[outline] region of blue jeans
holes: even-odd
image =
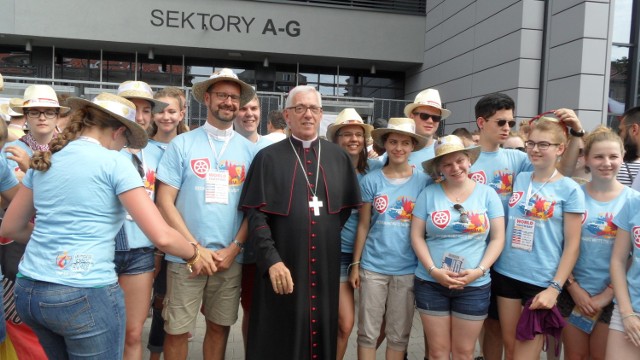
[[[79,288],[22,278],[17,278],[15,289],[16,310],[23,321],[34,331],[47,355],[51,359],[109,359],[120,360],[123,355],[126,319],[123,292],[117,283],[100,288]]]

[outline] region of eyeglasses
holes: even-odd
[[[468,217],[468,213],[461,204],[454,204],[454,209],[460,213],[459,223],[468,223],[469,221]]]
[[[345,133],[339,133],[338,136],[340,137],[351,138],[355,136],[357,139],[361,139],[364,138],[364,134],[362,133],[352,133],[349,132]]]
[[[538,142],[530,141],[530,140],[525,142],[525,146],[527,150],[532,150],[537,146],[540,151],[544,151],[548,149],[551,145],[557,146],[561,144],[557,143],[551,143],[544,141]]]
[[[496,123],[499,127],[503,127],[504,125],[508,124],[510,128],[514,128],[516,125],[516,121],[514,120],[510,120],[500,119],[502,120],[497,120],[495,121]]]
[[[43,111],[36,110],[30,109],[31,110],[26,110],[25,113],[27,117],[33,119],[39,119],[42,113],[46,119],[53,119],[57,117],[58,113],[58,111],[51,109],[50,109]]]
[[[218,100],[226,101],[229,97],[233,102],[239,102],[240,98],[240,95],[230,94],[229,94],[225,92],[210,92],[210,94],[214,94]]]
[[[441,118],[443,117],[426,113],[415,112],[411,113],[415,116],[419,116],[420,119],[425,121],[429,119],[430,118],[435,122],[439,122],[443,119]]]
[[[310,110],[312,114],[319,114],[322,110],[322,108],[317,106],[312,106],[299,105],[295,106],[286,108],[288,110],[293,110],[296,115],[304,114],[309,110]]]

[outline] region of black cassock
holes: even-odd
[[[338,145],[322,140],[313,141],[310,148],[304,149],[300,141],[290,138],[266,147],[257,154],[252,163],[241,194],[240,207],[247,214],[249,221],[249,241],[254,242],[257,255],[257,269],[250,318],[247,355],[247,360],[277,360],[336,359],[340,258],[341,245],[340,231],[350,214],[352,208],[361,204],[359,185],[348,155]],[[294,284],[293,294],[277,295],[273,290],[268,271],[270,266],[280,261],[290,270]],[[304,170],[319,200],[323,202],[319,216],[314,216],[314,210],[308,205],[313,195],[304,176]],[[319,143],[321,148],[319,178],[315,188]],[[295,155],[292,143],[300,157],[302,168]]]

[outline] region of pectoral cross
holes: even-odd
[[[318,216],[320,215],[319,208],[322,207],[323,207],[323,202],[318,200],[317,196],[313,196],[312,199],[312,201],[309,201],[309,207],[314,209],[314,216]]]

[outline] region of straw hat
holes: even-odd
[[[403,135],[407,135],[415,139],[417,142],[413,151],[417,151],[425,147],[427,142],[427,139],[415,133],[415,123],[413,119],[409,118],[390,118],[388,122],[387,128],[374,129],[371,133],[374,142],[380,147],[384,148],[384,143],[382,139],[383,135],[390,133],[397,133]]]
[[[7,115],[14,117],[20,117],[24,115],[18,107],[22,106],[23,102],[24,102],[23,99],[19,98],[11,98],[8,103],[7,106]],[[18,110],[20,111],[15,111]]]
[[[242,107],[252,100],[255,95],[255,91],[253,87],[240,80],[236,74],[231,69],[223,68],[213,73],[207,80],[195,83],[192,88],[193,96],[199,103],[204,104],[204,93],[214,84],[221,81],[228,81],[236,83],[241,86],[240,105]]]
[[[136,107],[132,102],[122,97],[108,93],[101,93],[91,101],[85,99],[74,97],[67,99],[67,103],[75,110],[85,107],[91,107],[102,111],[120,122],[127,127],[131,134],[127,139],[129,143],[129,147],[137,149],[141,149],[145,147],[148,141],[147,132],[135,121],[136,113]]]
[[[340,128],[351,125],[357,125],[363,127],[365,139],[369,138],[373,129],[373,126],[364,123],[364,122],[354,108],[344,108],[338,115],[334,123],[329,125],[326,132],[326,136],[329,141],[334,141],[334,137],[336,133]]]
[[[440,110],[442,119],[445,119],[451,115],[451,111],[443,108],[440,96],[438,90],[434,89],[427,89],[420,92],[416,97],[413,103],[406,105],[404,111],[405,116],[410,117],[410,116],[414,109],[423,106],[428,106]]]
[[[64,106],[60,106],[57,96],[53,88],[47,85],[30,85],[25,90],[22,104],[18,106],[9,106],[17,112],[24,112],[24,109],[29,108],[37,107],[54,108],[58,108],[60,112],[65,112],[69,110],[69,107]]]
[[[151,88],[147,83],[140,81],[125,81],[119,85],[117,95],[123,97],[127,99],[140,99],[148,101],[152,104],[152,111],[155,113],[162,111],[168,104],[160,101],[153,98],[153,92]]]
[[[0,73],[0,92],[4,90],[4,80],[2,75]]]
[[[466,151],[470,159],[470,163],[473,164],[477,159],[481,150],[480,146],[465,147],[462,141],[458,136],[450,135],[437,139],[434,146],[435,157],[421,163],[426,173],[434,177],[438,177],[437,170],[435,167],[435,160],[449,154],[461,151]]]

